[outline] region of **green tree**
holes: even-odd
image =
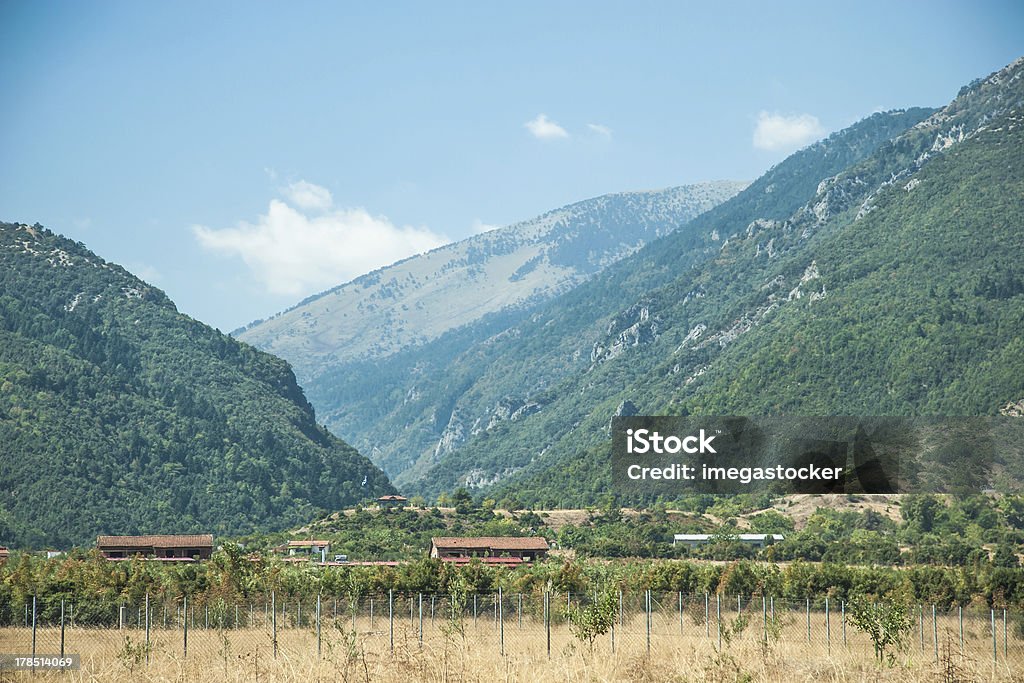
[[[586,642],[591,651],[596,638],[607,633],[614,624],[618,607],[618,595],[616,591],[607,590],[598,594],[597,599],[593,602],[583,606],[578,603],[570,606],[565,613],[572,633],[579,641]]]
[[[868,635],[872,642],[875,656],[879,663],[887,661],[891,666],[895,660],[895,652],[904,649],[911,629],[911,620],[909,610],[905,602],[894,599],[875,601],[866,596],[855,596],[849,603],[848,615],[853,626]]]

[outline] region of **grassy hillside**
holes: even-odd
[[[92,253],[87,248],[37,226],[0,223],[0,544],[62,547],[92,541],[97,534],[192,532],[234,533],[287,527],[311,516],[393,490],[384,475],[357,452],[319,426],[288,365],[181,314],[163,293]]]

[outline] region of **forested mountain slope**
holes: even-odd
[[[556,396],[562,378],[587,372],[594,354],[614,355],[647,343],[647,330],[642,322],[643,297],[714,258],[730,234],[744,230],[753,219],[782,220],[813,198],[822,180],[869,156],[882,145],[931,114],[927,109],[879,113],[791,156],[733,198],[690,221],[550,303],[485,318],[473,326],[455,330],[430,343],[386,358],[354,362],[330,370],[307,387],[310,397],[331,428],[383,465],[399,485],[412,485],[435,461],[455,452],[470,439],[508,422],[510,433],[524,417],[543,410]],[[595,341],[602,340],[603,350],[596,350]],[[614,331],[614,339],[606,340],[607,331]],[[552,434],[563,429],[553,423]]]
[[[0,544],[61,547],[92,542],[98,534],[197,532],[229,533],[286,528],[322,512],[393,491],[382,472],[319,424],[286,362],[232,339],[182,314],[163,293],[70,240],[35,225],[0,223]]]
[[[1021,61],[968,87],[948,106],[816,186],[804,204],[785,215],[754,211],[722,221],[715,215],[762,184],[763,178],[733,200],[699,219],[717,246],[706,262],[677,270],[675,277],[636,296],[575,341],[576,368],[527,396],[537,407],[532,414],[475,431],[455,450],[442,456],[409,486],[429,494],[467,484],[532,504],[589,504],[608,492],[608,421],[618,411],[646,414],[995,414],[1001,407],[1024,396],[1021,331],[1024,327],[1024,269],[1021,111],[1024,93]],[[621,289],[611,271],[535,314],[540,330],[572,312],[571,297]],[[505,367],[487,366],[461,395],[470,395],[513,366],[504,357]],[[686,252],[672,249],[679,233],[653,246],[661,258],[682,260]],[[643,274],[645,251],[615,267]],[[538,331],[515,340],[524,350],[537,347]],[[537,363],[525,353],[522,362]]]

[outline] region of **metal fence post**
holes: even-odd
[[[35,595],[32,596],[32,635],[31,654],[34,660],[36,655],[37,633],[37,599]],[[33,671],[35,670],[35,666],[33,662]]]
[[[183,628],[183,659],[187,659],[188,647],[188,620],[187,616],[188,612],[188,605],[187,594],[183,598],[182,618]]]
[[[825,598],[825,614],[826,636],[827,651],[830,655],[831,651],[831,644],[830,621],[829,599],[827,595]]]
[[[278,651],[277,628],[276,594],[276,591],[271,591],[271,598],[272,628],[272,644],[273,656],[276,660]]]
[[[762,606],[763,636],[764,642],[767,646],[768,641],[767,624],[767,602],[766,597],[762,594]]]
[[[720,652],[722,648],[722,638],[721,615],[721,595],[716,592],[716,614],[717,626],[718,648]]]
[[[474,593],[473,598],[473,610],[474,626],[476,625],[477,621],[478,614],[477,595],[478,594]]]
[[[811,641],[811,633],[810,610],[810,601],[809,596],[806,600],[806,626],[807,642],[810,643]]]
[[[550,615],[550,593],[545,590],[543,601],[543,612],[546,635],[547,651],[547,655],[550,659],[551,649]]]
[[[990,609],[991,627],[992,642],[993,662],[994,666],[997,662],[997,642],[996,635],[995,614],[994,609]]]
[[[149,593],[147,590],[145,597],[145,616],[146,622],[145,626],[146,660],[147,666],[150,662],[150,651],[151,647],[150,634],[150,608]]]
[[[845,599],[841,603],[842,634],[843,644],[844,647],[847,647],[846,612],[845,614]]]
[[[623,591],[620,589],[618,592],[618,606],[619,626],[621,627],[623,624]]]
[[[963,609],[962,605],[958,605],[958,610],[959,633],[960,647],[961,656],[964,651],[964,640],[963,617]]]
[[[523,599],[522,593],[518,593],[518,606],[517,610],[518,626],[522,630],[522,597]]]
[[[65,601],[63,598],[61,601],[60,636],[60,657],[63,658],[65,653]]]
[[[612,654],[616,653],[615,652],[615,628],[616,628],[614,620],[613,620],[610,626],[609,632],[610,634],[610,645]]]
[[[680,590],[678,593],[678,603],[679,619],[680,635],[684,634],[683,633],[683,625],[684,627],[683,618],[683,602],[682,593]]]
[[[371,596],[369,606],[369,610],[370,628],[372,632],[374,624],[374,598]]]
[[[419,618],[418,639],[421,647],[423,643],[423,598],[422,593],[418,593],[419,613]]]
[[[498,610],[499,632],[500,652],[501,656],[504,656],[504,629],[503,610],[502,589],[499,585],[498,594]]]
[[[937,632],[937,621],[936,606],[932,603],[932,614],[933,636],[933,642],[935,661],[939,661],[938,639]]]
[[[648,656],[650,655],[651,643],[651,628],[652,596],[651,591],[649,588],[646,592],[646,647]]]
[[[393,589],[389,589],[389,640],[391,653],[394,653],[394,630],[393,607]]]
[[[1007,612],[1006,608],[1003,608],[1003,614],[1002,612],[1003,622],[1003,646],[1004,662],[1007,658]]]

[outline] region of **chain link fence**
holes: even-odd
[[[429,679],[429,665],[455,654],[539,663],[571,653],[607,658],[698,657],[764,662],[784,658],[787,666],[814,669],[826,662],[864,668],[874,664],[876,653],[871,636],[854,626],[847,602],[825,598],[788,601],[769,596],[738,596],[652,592],[621,592],[605,595],[556,592],[525,594],[500,592],[453,595],[393,592],[379,595],[301,597],[272,593],[237,602],[203,596],[172,598],[145,596],[138,600],[98,606],[57,596],[30,596],[0,606],[0,653],[39,656],[80,655],[82,669],[96,675],[191,664],[209,672],[212,680],[230,680],[229,672],[251,671],[238,680],[274,670],[275,664],[325,661],[363,667],[369,681],[371,663],[375,671],[388,671],[389,662],[422,667],[420,679]],[[903,613],[902,646],[889,649],[898,664],[931,671],[950,667],[1006,677],[1024,674],[1024,612],[993,607],[916,605]]]

